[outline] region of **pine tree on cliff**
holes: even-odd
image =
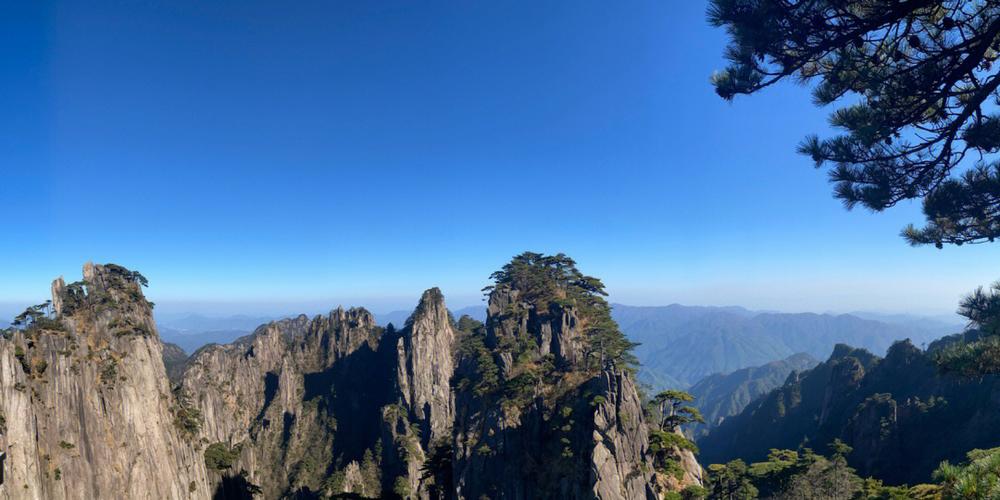
[[[1000,64],[1000,1],[930,0],[824,0],[804,2],[785,0],[712,0],[708,12],[709,22],[728,31],[730,42],[725,53],[730,66],[712,77],[716,92],[725,99],[756,93],[787,78],[811,84],[816,105],[844,104],[831,115],[830,122],[841,133],[831,138],[807,137],[798,149],[820,167],[828,166],[834,193],[849,209],[859,205],[880,212],[906,200],[922,200],[926,224],[921,228],[910,225],[901,233],[912,245],[935,245],[992,242],[1000,233],[1000,164],[995,157],[1000,150]],[[975,293],[963,305],[962,312],[974,311],[983,293]],[[996,322],[976,315],[967,315],[976,327]],[[985,350],[1000,355],[1000,343]],[[1000,356],[988,372],[1000,371]]]
[[[637,345],[628,340],[611,317],[611,307],[604,298],[608,294],[600,279],[582,274],[576,267],[576,262],[565,254],[547,255],[531,252],[525,252],[516,256],[507,264],[490,276],[494,284],[483,288],[484,292],[488,294],[498,287],[503,286],[519,290],[524,301],[536,304],[563,305],[576,307],[587,320],[585,354],[585,368],[590,369],[600,369],[610,362],[625,367],[632,367],[638,363],[631,351]]]

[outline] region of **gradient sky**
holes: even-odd
[[[0,11],[0,297],[7,306],[45,299],[51,278],[78,279],[83,261],[114,262],[142,271],[152,282],[147,294],[164,308],[267,313],[358,303],[380,310],[412,307],[421,289],[440,285],[454,307],[475,304],[490,273],[521,250],[569,253],[586,273],[603,278],[616,301],[633,304],[733,304],[774,310],[949,312],[964,292],[1000,277],[1000,246],[910,249],[897,235],[906,223],[920,220],[918,204],[901,206],[886,213],[846,212],[832,196],[824,175],[793,150],[806,133],[826,131],[826,110],[812,108],[807,89],[790,84],[729,104],[715,96],[708,77],[723,66],[724,33],[706,25],[704,1],[418,2],[297,1],[293,2],[148,0],[104,2],[5,2]]]

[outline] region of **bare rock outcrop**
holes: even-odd
[[[568,293],[562,281],[541,294],[501,285],[491,292],[487,325],[454,325],[440,289],[427,290],[402,329],[378,327],[369,311],[356,308],[271,322],[229,345],[208,345],[185,359],[182,351],[168,346],[172,383],[164,366],[164,352],[152,316],[152,306],[141,293],[146,278],[117,265],[86,265],[82,282],[54,281],[51,310],[41,305],[19,329],[6,330],[0,340],[0,451],[6,453],[0,499],[153,498],[157,499],[250,498],[310,498],[344,494],[367,498],[561,498],[644,499],[700,482],[701,470],[693,456],[681,454],[684,477],[666,485],[653,469],[644,411],[629,369],[617,365],[611,347],[588,338],[595,329],[603,332],[600,342],[614,342],[619,334],[603,301],[588,294],[601,288],[599,281],[580,275],[573,278],[588,291]]]
[[[393,443],[398,451],[394,468],[391,463],[387,469],[399,476],[413,497],[430,498],[430,485],[421,470],[428,456],[434,451],[433,447],[450,441],[454,422],[455,401],[451,383],[455,370],[455,350],[456,334],[441,291],[435,287],[424,292],[416,309],[408,320],[397,341],[396,381],[400,400],[397,406],[386,409],[383,416],[387,441]],[[438,484],[437,489],[452,487]]]
[[[67,285],[60,278],[53,283],[54,319],[46,316],[0,342],[0,451],[6,452],[4,487],[0,488],[0,499],[35,499],[147,498],[152,499],[210,498],[212,493],[200,453],[186,440],[174,424],[174,401],[166,375],[150,306],[144,298],[136,277],[119,266],[86,264],[83,281]]]
[[[211,472],[219,483],[234,473],[242,473],[251,484],[259,486],[266,498],[326,491],[342,491],[349,464],[363,463],[367,453],[370,462],[379,459],[381,408],[391,400],[392,357],[381,343],[383,330],[375,325],[373,316],[365,309],[337,309],[326,315],[288,319],[261,326],[254,334],[233,344],[208,346],[193,355],[183,376],[180,391],[186,401],[200,413],[204,421],[197,436],[208,443],[220,443],[236,456],[228,466]]]
[[[680,452],[684,478],[666,482],[654,472],[642,402],[629,372],[607,360],[603,369],[594,369],[593,361],[602,359],[598,353],[589,364],[585,361],[585,326],[599,318],[583,315],[569,300],[526,300],[523,291],[500,285],[491,291],[483,343],[477,346],[473,337],[466,341],[456,375],[458,386],[454,448],[455,487],[459,498],[591,498],[635,500],[660,497],[660,491],[678,491],[689,485],[700,485],[702,472],[691,452]],[[500,373],[494,386],[483,383],[493,366]]]

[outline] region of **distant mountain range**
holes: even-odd
[[[695,384],[687,391],[695,397],[694,405],[703,413],[706,424],[691,426],[690,431],[694,437],[702,436],[721,423],[728,417],[738,414],[754,400],[783,385],[792,372],[801,372],[815,367],[820,361],[805,353],[799,353],[782,360],[773,361],[762,366],[745,368],[728,374],[714,374],[704,378]]]
[[[260,316],[240,315],[213,317],[196,314],[188,314],[184,315],[174,315],[163,317],[157,317],[158,328],[164,327],[182,334],[189,334],[213,331],[234,330],[249,332],[261,325],[282,318],[273,316]]]
[[[157,326],[162,340],[166,343],[174,344],[183,350],[186,354],[190,355],[202,347],[209,344],[223,344],[230,343],[239,338],[250,334],[253,330],[222,330],[200,331],[182,331],[163,326]]]
[[[242,315],[212,317],[196,314],[171,315],[158,321],[158,330],[163,341],[174,344],[189,355],[207,344],[225,344],[252,333],[258,326],[284,318],[282,317]],[[413,311],[400,310],[381,314],[375,314],[377,325],[385,326],[391,323],[398,328],[403,327]],[[485,321],[486,311],[485,306],[471,306],[452,311],[452,315],[457,319],[464,315],[468,315],[480,321]]]
[[[614,304],[612,316],[631,340],[641,343],[635,352],[641,363],[640,380],[653,388],[688,388],[707,376],[762,365],[800,353],[806,353],[817,359],[827,359],[837,343],[847,343],[881,354],[896,340],[908,338],[918,345],[961,330],[958,323],[907,315],[878,315],[874,313],[857,313],[882,320],[860,318],[853,314],[834,315],[830,314],[758,312],[735,306],[717,307],[672,305],[640,307]],[[280,318],[248,315],[214,317],[192,314],[168,318],[159,322],[160,333],[165,342],[175,343],[189,354],[209,343],[227,343],[250,333],[258,326]],[[394,311],[375,315],[378,324],[402,327],[413,311]],[[451,311],[456,319],[466,314],[480,321],[486,320],[485,306],[471,306]]]
[[[797,353],[806,353],[818,359],[827,359],[837,343],[844,343],[857,346],[882,354],[894,341],[908,338],[918,346],[959,330],[959,326],[936,320],[903,315],[894,323],[864,319],[849,314],[835,315],[828,314],[755,312],[739,307],[695,307],[676,305],[649,307],[639,307],[614,304],[613,317],[630,339],[641,344],[635,352],[641,363],[640,380],[656,389],[667,387],[686,388],[711,374],[726,373],[783,359]]]

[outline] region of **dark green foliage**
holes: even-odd
[[[406,499],[410,497],[411,493],[412,493],[409,482],[405,476],[400,476],[395,479],[393,486],[393,492],[397,497]]]
[[[862,0],[791,2],[784,0],[712,0],[708,18],[716,26],[725,27],[731,39],[726,51],[730,66],[712,78],[718,94],[726,99],[752,93],[787,78],[814,83],[813,96],[819,106],[841,101],[850,103],[832,114],[830,122],[844,133],[831,139],[807,138],[799,149],[818,165],[831,164],[830,177],[837,195],[849,208],[859,204],[879,212],[903,200],[923,198],[928,227],[924,229],[907,228],[904,236],[915,245],[992,241],[1000,232],[997,209],[1000,200],[1000,186],[993,167],[982,166],[979,173],[954,177],[966,163],[988,158],[1000,148],[1000,121],[993,104],[1000,99],[996,41],[1000,30],[1000,2],[953,0],[874,1]]]
[[[680,432],[681,427],[691,423],[704,421],[697,409],[686,404],[694,400],[693,396],[683,391],[667,390],[659,393],[648,403],[646,409],[652,428],[650,432],[650,452],[653,457],[653,466],[659,472],[674,476],[679,480],[683,477],[684,471],[680,465],[680,452],[684,450],[697,453],[697,448],[694,443],[685,437]]]
[[[453,448],[449,439],[444,439],[432,445],[430,453],[421,468],[421,480],[430,483],[428,488],[433,498],[443,499],[454,497],[451,493],[453,480]]]
[[[735,460],[723,465],[715,464],[708,466],[708,480],[706,484],[711,499],[739,500],[745,500],[757,498],[758,492],[749,475],[747,465],[741,460]]]
[[[62,313],[66,315],[71,315],[76,311],[86,305],[87,295],[87,289],[90,285],[85,281],[78,281],[67,284],[63,289],[60,295],[62,302]]]
[[[346,473],[342,470],[337,470],[323,481],[323,487],[324,490],[334,495],[340,494],[343,491],[346,480]]]
[[[709,493],[708,489],[704,487],[696,485],[689,485],[680,492],[680,496],[681,500],[691,500],[702,499],[707,497]]]
[[[473,333],[479,331],[484,327],[483,323],[467,315],[462,315],[457,322],[456,327],[459,331],[466,333]]]
[[[13,328],[19,328],[28,331],[40,330],[59,331],[65,331],[64,325],[59,321],[49,316],[53,313],[51,301],[47,300],[44,303],[28,307],[11,321]]]
[[[493,273],[490,278],[496,284],[483,288],[487,294],[502,284],[521,291],[523,299],[528,302],[542,304],[566,298],[579,300],[586,303],[592,303],[596,297],[607,295],[600,280],[582,274],[575,268],[575,261],[562,253],[552,256],[530,252],[524,252],[514,258],[500,270]]]
[[[145,299],[140,291],[141,287],[148,287],[148,280],[137,271],[132,271],[115,264],[108,263],[102,266],[107,272],[103,287],[95,285],[84,280],[70,283],[63,287],[60,297],[62,304],[62,314],[71,315],[81,310],[88,310],[92,312],[99,312],[119,306],[112,291],[125,295],[129,301],[145,305],[152,308],[153,303]],[[148,335],[147,331],[138,330],[132,333],[142,335]]]
[[[15,345],[14,350],[14,356],[19,362],[25,374],[31,374],[31,367],[30,363],[27,358],[26,353],[23,347],[19,345]]]
[[[664,430],[672,432],[679,429],[684,425],[692,423],[704,423],[704,420],[697,408],[686,404],[694,401],[694,397],[687,392],[676,390],[666,390],[657,394],[647,406],[647,412],[659,430]]]
[[[1000,431],[1000,417],[995,410],[993,395],[1000,389],[1000,381],[994,375],[968,379],[940,374],[934,352],[923,352],[907,342],[899,342],[890,349],[885,359],[879,359],[866,352],[839,346],[828,361],[787,381],[785,385],[751,404],[740,414],[729,418],[698,442],[703,461],[720,463],[738,458],[748,461],[762,460],[772,448],[796,448],[804,442],[827,443],[839,438],[855,449],[845,455],[847,460],[865,476],[872,476],[892,484],[926,482],[941,460],[954,460],[970,449],[993,446]]]
[[[956,342],[935,352],[935,360],[943,373],[947,374],[952,373],[967,377],[979,377],[986,374],[1000,374],[1000,337],[994,335],[969,342]]]
[[[611,307],[604,298],[607,294],[601,281],[594,277],[583,275],[576,267],[575,261],[564,254],[548,255],[526,252],[515,257],[499,271],[490,275],[495,284],[484,288],[485,292],[490,293],[497,288],[506,287],[520,292],[520,300],[534,305],[536,310],[544,312],[574,307],[586,321],[584,359],[582,368],[589,370],[602,369],[609,361],[627,368],[635,367],[637,361],[631,351],[637,346],[628,340],[611,317]],[[521,352],[515,350],[515,356]]]
[[[200,410],[190,404],[186,396],[180,394],[176,394],[177,402],[172,409],[174,416],[174,425],[180,431],[182,435],[190,439],[196,437],[200,429],[202,422],[202,416]]]
[[[712,499],[740,499],[767,498],[795,500],[802,499],[821,499],[842,500],[876,498],[886,490],[877,482],[867,483],[868,489],[865,496],[859,496],[865,484],[847,464],[843,454],[835,453],[830,459],[820,456],[806,448],[799,451],[787,450],[772,450],[767,461],[755,463],[748,466],[741,460],[735,460],[724,465],[716,464],[708,466],[709,477],[707,484]],[[836,448],[843,452],[842,443],[837,443]]]
[[[374,456],[371,450],[366,450],[363,456],[360,466],[362,478],[362,485],[365,495],[376,498],[381,497],[381,470],[378,463],[375,461]]]
[[[987,334],[992,335],[1000,333],[1000,282],[996,282],[987,291],[980,287],[961,301],[958,313],[966,318],[977,328]]]
[[[485,344],[485,335],[480,329],[473,333],[463,335],[459,340],[459,354],[473,366],[474,373],[469,377],[460,379],[457,384],[459,391],[470,387],[477,396],[481,397],[494,391],[500,386],[500,373],[499,368],[493,358],[492,354]]]
[[[204,454],[205,463],[207,468],[212,471],[220,472],[231,468],[238,457],[240,452],[240,446],[232,448],[225,443],[217,442],[210,445],[205,449]]]
[[[953,373],[968,377],[977,377],[989,374],[1000,374],[1000,282],[996,282],[987,291],[980,287],[962,300],[958,313],[969,319],[971,328],[952,342],[939,343],[934,354],[937,362],[944,373]]]
[[[116,279],[131,283],[135,283],[143,287],[148,287],[148,281],[142,274],[137,271],[132,271],[122,266],[112,263],[104,264],[104,268]]]
[[[113,358],[108,357],[101,364],[101,368],[99,375],[101,382],[106,385],[112,385],[117,377],[117,361]]]
[[[71,443],[64,441],[60,441],[59,445],[62,449],[66,450],[70,450],[75,448],[75,445]]]
[[[1000,221],[996,215],[998,203],[1000,203],[1000,164],[996,163],[989,165],[979,164],[956,178],[945,180],[925,197],[923,211],[929,223],[923,228],[917,228],[911,225],[904,229],[903,236],[912,244],[933,244],[940,249],[946,243],[954,244],[992,242],[1000,233]]]
[[[652,429],[649,436],[649,451],[653,458],[653,467],[659,472],[674,476],[678,481],[683,477],[684,471],[681,467],[679,454],[682,450],[697,453],[697,446],[681,434],[671,431]]]
[[[934,479],[941,484],[941,490],[942,498],[946,500],[983,500],[1000,498],[1000,447],[986,450],[972,450],[967,455],[967,462],[960,465],[953,465],[945,461],[934,473]]]

